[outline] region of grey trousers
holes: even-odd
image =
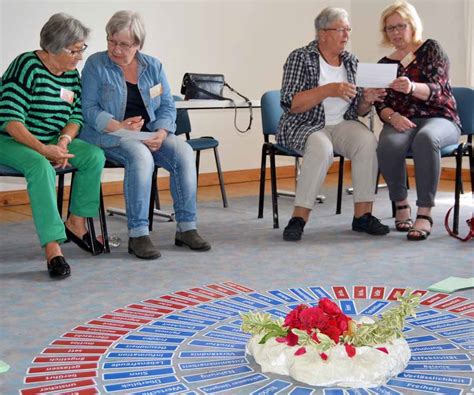
[[[417,118],[411,120],[418,126],[403,132],[399,132],[390,125],[385,124],[380,134],[377,152],[380,169],[388,186],[390,199],[395,202],[401,201],[407,198],[406,175],[405,159],[408,152],[412,153],[414,161],[417,197],[416,206],[421,207],[435,207],[435,198],[440,176],[440,149],[445,146],[458,143],[460,136],[460,129],[454,122],[443,118]]]
[[[333,151],[351,160],[352,164],[352,180],[354,188],[353,202],[374,202],[376,178],[378,166],[376,152],[377,142],[373,133],[361,122],[345,120],[336,125],[328,126],[311,134],[306,141],[303,156],[303,161],[298,179],[294,206],[312,209],[318,194],[334,158]]]

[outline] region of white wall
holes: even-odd
[[[322,8],[328,5],[343,7],[351,14],[354,31],[350,49],[363,61],[375,61],[388,51],[379,47],[378,16],[389,0],[281,0],[207,1],[203,0],[173,1],[153,0],[121,1],[104,0],[100,1],[56,0],[33,1],[19,0],[0,0],[0,73],[4,72],[9,63],[21,52],[38,48],[40,29],[51,14],[59,11],[70,13],[92,29],[87,55],[105,49],[105,24],[114,12],[121,9],[138,10],[146,20],[147,36],[144,52],[154,55],[163,61],[173,91],[178,94],[182,76],[186,72],[223,73],[230,84],[248,97],[259,98],[264,91],[280,87],[283,63],[291,50],[309,42],[314,36],[313,19]],[[233,110],[220,111],[195,111],[190,114],[194,133],[198,135],[212,135],[219,139],[222,165],[224,170],[259,168],[261,141],[260,112],[255,110],[254,125],[249,133],[242,135],[233,130]],[[437,38],[451,57],[453,82],[458,85],[466,84],[467,77],[464,11],[468,0],[413,0],[426,26],[426,37]],[[212,154],[203,153],[201,172],[209,172],[215,169]],[[5,182],[1,180],[0,190],[17,189],[18,180]],[[241,127],[246,125],[248,113],[240,109],[238,120]],[[108,171],[107,180],[121,177]]]

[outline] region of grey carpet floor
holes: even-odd
[[[282,230],[291,215],[292,199],[279,198],[280,218],[280,229],[272,229],[270,201],[266,200],[265,219],[256,219],[257,199],[253,197],[231,199],[229,208],[223,209],[220,201],[199,203],[199,232],[212,242],[212,250],[203,254],[173,246],[175,224],[157,220],[151,237],[160,247],[163,257],[154,261],[137,260],[127,253],[126,221],[120,217],[108,217],[109,233],[122,239],[121,245],[108,254],[92,257],[70,243],[64,245],[64,252],[72,267],[72,277],[63,281],[51,281],[31,222],[0,226],[0,240],[2,253],[0,259],[1,334],[0,339],[0,359],[11,365],[10,371],[0,375],[0,393],[10,395],[18,392],[32,359],[54,339],[75,326],[125,305],[168,293],[217,282],[234,281],[259,290],[279,289],[292,287],[344,285],[348,287],[360,284],[418,288],[425,289],[431,284],[450,276],[469,277],[474,275],[473,242],[462,243],[448,236],[443,225],[444,214],[452,203],[452,193],[439,193],[433,215],[435,226],[429,240],[422,242],[407,242],[405,234],[394,231],[387,191],[382,189],[377,197],[374,213],[392,227],[392,233],[383,237],[373,237],[351,231],[352,207],[352,196],[344,195],[342,215],[335,215],[335,190],[326,190],[327,202],[316,205],[314,215],[306,226],[303,240],[295,244],[282,241]],[[471,198],[467,195],[463,200],[462,220],[470,216],[473,208]],[[471,289],[455,293],[472,299],[474,295]],[[461,232],[468,232],[465,223],[461,221]]]

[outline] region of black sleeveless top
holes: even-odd
[[[144,123],[141,130],[144,131],[149,131],[146,126],[150,120],[150,118],[146,110],[144,103],[137,85],[132,83],[126,82],[127,86],[127,100],[125,114],[124,119],[136,116],[140,116],[144,119]]]

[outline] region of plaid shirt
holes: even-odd
[[[422,45],[415,53],[415,60],[410,63],[406,69],[402,66],[400,62],[386,57],[382,58],[378,63],[385,63],[398,64],[397,77],[404,76],[408,77],[412,81],[427,84],[430,90],[430,95],[426,101],[418,99],[413,96],[398,92],[391,89],[387,89],[387,95],[383,103],[376,103],[376,109],[379,114],[384,108],[389,107],[410,119],[415,118],[424,118],[439,117],[451,120],[461,127],[460,120],[457,112],[456,103],[454,98],[449,80],[449,60],[446,54],[437,41],[428,39]]]
[[[307,46],[294,50],[289,56],[284,66],[284,71],[281,92],[281,106],[283,111],[276,135],[276,139],[277,143],[294,150],[303,151],[307,139],[310,134],[324,128],[325,124],[325,117],[324,108],[322,103],[303,113],[293,113],[290,111],[293,98],[297,93],[311,89],[319,85],[320,71],[320,55],[316,41],[312,41]],[[358,61],[356,57],[348,52],[344,51],[341,54],[341,59],[347,72],[348,82],[354,84]],[[358,88],[356,97],[352,100],[348,109],[344,115],[344,119],[349,120],[358,120],[357,106],[361,97],[362,90]]]

